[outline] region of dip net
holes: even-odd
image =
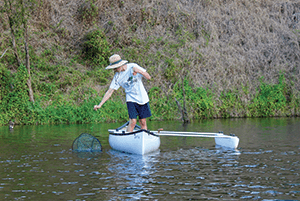
[[[74,140],[72,146],[72,150],[75,152],[101,152],[102,150],[101,144],[99,140],[93,136],[87,133],[82,133],[81,135]]]

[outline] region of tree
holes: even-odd
[[[28,38],[28,21],[31,13],[37,5],[37,2],[34,0],[4,0],[4,5],[0,8],[0,12],[7,15],[9,25],[11,34],[12,46],[17,63],[18,67],[23,63],[20,57],[18,49],[19,49],[19,39],[23,39],[25,51],[25,65],[27,70],[28,76],[27,84],[28,88],[29,98],[31,102],[34,102],[33,92],[31,83],[30,62],[30,58],[28,46],[29,41]]]
[[[29,91],[29,97],[31,102],[34,102],[33,92],[31,82],[30,64],[30,59],[28,45],[28,24],[27,26],[29,13],[27,9],[26,10],[26,5],[25,5],[23,0],[20,1],[21,5],[22,14],[21,16],[22,22],[24,29],[24,37],[26,57],[26,68],[28,73],[29,79],[28,77],[27,83]]]

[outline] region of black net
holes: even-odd
[[[82,133],[80,136],[75,139],[72,145],[72,150],[76,152],[101,152],[102,149],[100,141],[98,139],[91,135],[86,133]]]

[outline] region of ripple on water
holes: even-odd
[[[69,149],[70,145],[59,140],[46,146],[47,142],[41,146],[33,146],[31,152],[27,150],[15,152],[11,150],[12,154],[0,158],[1,171],[0,196],[7,200],[55,200],[67,198],[71,200],[133,200],[137,199],[146,200],[158,200],[162,198],[166,200],[272,200],[297,200],[300,195],[298,178],[299,174],[299,146],[295,149],[281,147],[274,149],[275,145],[269,146],[268,150],[257,148],[242,148],[238,150],[225,150],[213,147],[207,148],[188,146],[174,150],[164,150],[160,152],[144,156],[138,156],[112,151],[107,148],[100,154],[82,154],[74,153]]]

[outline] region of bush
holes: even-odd
[[[111,55],[110,46],[107,40],[105,35],[102,31],[98,30],[94,30],[86,35],[85,40],[83,44],[83,58],[88,61],[95,65],[101,66],[105,66],[109,65],[108,61],[108,57]]]
[[[165,94],[164,93],[159,87],[154,87],[149,90],[149,94],[151,113],[152,113],[151,120],[167,120],[176,119],[176,117],[178,113],[175,101],[170,97]]]
[[[14,78],[10,76],[8,72],[2,68],[1,68],[0,72],[2,77],[0,82],[1,88],[1,105],[0,103],[1,112],[3,113],[2,118],[7,122],[3,122],[6,123],[10,120],[12,120],[18,122],[22,122],[27,114],[27,103],[29,100],[28,89],[27,84],[28,74],[26,69],[24,65],[21,65],[18,69],[18,70]]]
[[[191,118],[199,119],[204,118],[212,118],[215,114],[215,113],[214,109],[215,105],[212,92],[208,89],[205,89],[201,87],[195,88],[193,88],[187,79],[184,79],[184,85],[182,86],[182,82],[177,82],[174,87],[174,91],[176,99],[183,105],[183,99],[185,99],[186,103],[186,108],[188,113]],[[183,93],[183,89],[182,87],[184,87],[184,93]],[[185,96],[183,95],[185,93]]]
[[[8,119],[6,111],[7,111],[7,103],[9,99],[8,98],[8,94],[9,94],[11,89],[10,88],[12,82],[12,78],[9,71],[6,69],[4,65],[0,63],[0,125],[6,123],[10,120],[6,120]]]
[[[277,114],[280,114],[286,107],[287,102],[284,92],[285,94],[286,88],[285,79],[283,75],[281,75],[279,79],[279,83],[273,85],[262,82],[263,77],[260,81],[261,83],[258,91],[256,95],[249,106],[250,116],[257,117],[262,117],[281,116]]]

